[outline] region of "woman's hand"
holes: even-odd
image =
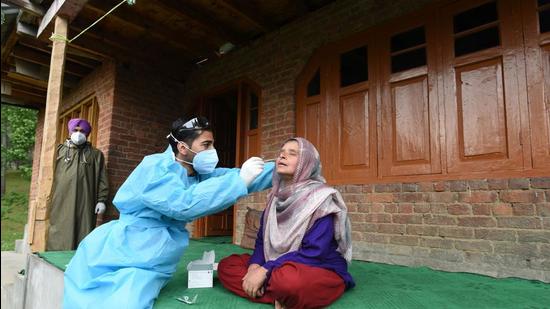
[[[263,294],[263,285],[267,277],[268,270],[261,266],[257,264],[251,264],[248,269],[247,274],[243,277],[242,281],[242,285],[243,289],[248,296],[252,298],[261,297]]]

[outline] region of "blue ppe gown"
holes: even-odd
[[[218,168],[211,174],[191,177],[187,175],[187,170],[174,160],[174,154],[169,146],[165,152],[146,156],[119,189],[113,201],[120,213],[119,219],[102,225],[94,230],[82,241],[65,271],[63,308],[117,308],[151,308],[162,287],[166,284],[176,270],[177,265],[190,239],[185,224],[198,218],[218,212],[232,205],[240,198],[251,192],[260,191],[270,187],[274,163],[267,163],[263,171],[248,188],[239,175],[239,169]]]

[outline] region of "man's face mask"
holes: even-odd
[[[195,171],[200,174],[208,174],[213,172],[215,168],[219,161],[216,149],[211,149],[205,150],[198,152],[191,150],[185,143],[178,140],[171,134],[170,134],[174,140],[183,145],[187,149],[193,153],[195,153],[192,163],[176,158],[176,160],[187,163],[192,165]]]
[[[197,153],[191,150],[190,148],[186,147],[191,152],[195,153],[192,164],[196,172],[200,174],[209,174],[213,172],[215,168],[219,161],[216,149],[215,148],[201,151]]]
[[[81,145],[85,143],[86,141],[86,136],[81,132],[76,131],[78,132],[73,132],[70,137],[71,141],[76,145]]]

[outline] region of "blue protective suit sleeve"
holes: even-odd
[[[183,221],[191,221],[200,217],[212,214],[218,212],[235,203],[237,199],[247,194],[247,189],[245,184],[237,172],[228,172],[221,176],[215,177],[211,177],[203,181],[191,185],[186,188],[180,177],[176,174],[168,171],[158,178],[146,185],[141,194],[141,201],[145,206],[161,213],[166,216]]]
[[[269,162],[264,165],[264,169],[260,175],[252,182],[248,189],[249,193],[261,191],[272,187],[272,177],[275,164],[274,162]],[[240,168],[216,168],[213,172],[207,175],[201,175],[201,181],[215,177],[221,176],[231,172],[239,174],[240,172]]]
[[[275,162],[269,162],[264,164],[264,169],[260,175],[254,180],[248,188],[249,193],[261,191],[272,187],[272,181],[273,171],[275,166]]]

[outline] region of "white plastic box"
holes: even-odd
[[[217,263],[214,263],[215,259],[215,254],[214,250],[203,253],[203,258],[199,260],[195,260],[190,262],[187,266],[188,274],[188,288],[208,288],[213,287],[213,274],[217,267]]]

